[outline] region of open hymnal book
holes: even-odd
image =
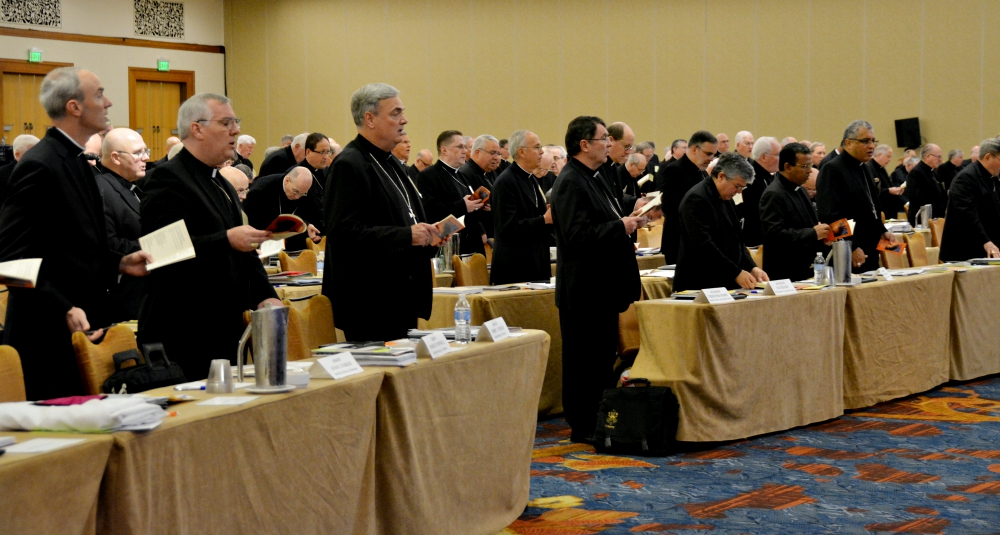
[[[449,214],[449,215],[434,225],[438,229],[440,238],[444,239],[464,229],[465,228],[464,221],[465,215],[457,218]]]
[[[259,249],[259,256],[261,259],[276,255],[285,248],[283,239],[273,239],[262,242]]]
[[[653,174],[649,173],[651,174],[647,174],[643,177],[637,181],[637,186],[641,187],[646,183],[654,179],[654,178]]]
[[[302,233],[306,231],[308,227],[305,221],[298,216],[293,214],[279,214],[276,218],[265,230],[272,233],[272,240],[282,240]]]
[[[0,283],[9,287],[13,287],[34,288],[37,282],[38,274],[42,260],[38,258],[22,259],[0,263]]]
[[[641,216],[646,214],[655,208],[661,206],[662,202],[662,196],[657,196],[651,200],[647,203],[640,209],[639,214]]]
[[[195,258],[195,251],[185,224],[183,220],[180,220],[139,238],[140,248],[149,253],[153,258],[153,263],[147,264],[146,269],[149,271],[188,259]]]

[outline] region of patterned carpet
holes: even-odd
[[[521,517],[500,534],[505,535],[567,535],[645,533],[663,534],[734,533],[853,534],[857,533],[964,534],[1000,533],[1000,376],[950,384],[927,393],[882,404],[823,423],[705,450],[658,458],[597,455],[591,447],[568,442],[569,430],[562,419],[539,422],[533,457],[530,502]]]

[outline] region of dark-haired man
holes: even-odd
[[[702,130],[694,133],[687,143],[686,153],[662,166],[655,176],[656,187],[661,193],[664,219],[661,249],[668,264],[676,263],[680,241],[678,221],[678,211],[681,201],[688,190],[703,180],[707,175],[705,169],[715,156],[717,148],[717,139],[710,132]]]
[[[763,270],[773,279],[790,279],[794,281],[806,279],[812,275],[811,266],[817,252],[824,254],[829,250],[824,241],[829,232],[829,225],[820,223],[808,195],[802,187],[809,178],[812,168],[811,149],[800,143],[790,143],[780,150],[779,160],[780,170],[775,179],[765,190],[760,200],[760,219],[763,235]]]
[[[565,139],[569,160],[553,186],[552,218],[555,227],[558,252],[556,285],[556,303],[559,308],[563,345],[563,405],[566,418],[572,429],[571,440],[584,441],[594,433],[598,408],[604,389],[615,385],[614,363],[617,357],[618,314],[640,297],[641,289],[633,245],[628,236],[648,221],[646,217],[625,212],[615,202],[615,196],[599,170],[606,160],[611,144],[606,127],[599,117],[582,116],[569,123]]]
[[[437,137],[438,162],[421,172],[418,176],[417,183],[429,221],[436,222],[445,218],[450,214],[457,218],[469,215],[481,209],[485,203],[481,200],[473,198],[473,190],[470,183],[457,171],[465,163],[468,154],[467,145],[460,131],[454,130],[446,130]],[[460,254],[485,253],[483,236],[486,231],[473,215],[465,219],[465,228],[458,234]]]

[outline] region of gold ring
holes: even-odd
[[[257,249],[259,246],[260,245],[256,242],[252,242],[250,245],[253,249]]]

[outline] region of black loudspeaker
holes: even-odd
[[[919,120],[917,117],[895,120],[896,137],[897,141],[897,147],[908,149],[912,149],[919,148],[922,144],[922,140],[920,132]]]

